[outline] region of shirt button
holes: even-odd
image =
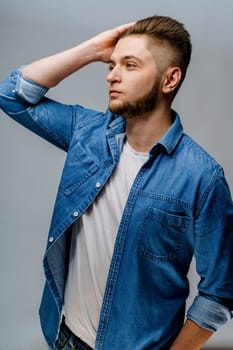
[[[100,188],[101,187],[101,183],[99,182],[96,183],[96,188]]]
[[[50,238],[49,236],[49,243],[53,243],[54,239],[55,238],[51,236]]]
[[[74,217],[78,217],[79,216],[79,212],[77,211],[76,210],[73,214]]]

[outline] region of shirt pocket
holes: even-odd
[[[170,213],[153,207],[150,207],[146,213],[143,221],[139,230],[139,237],[137,246],[137,250],[140,255],[151,260],[156,261],[164,261],[173,260],[177,258],[179,250],[181,249],[185,234],[190,224],[190,218],[187,216],[179,213],[179,214]]]
[[[97,151],[92,153],[86,149],[84,147],[80,142],[76,142],[74,146],[69,150],[64,168],[60,185],[60,190],[66,195],[70,195],[74,191],[78,189],[81,185],[85,184],[88,179],[94,174],[96,173],[99,168],[99,166],[96,155],[97,155]],[[94,142],[89,141],[89,147],[92,142],[92,147],[95,147]]]

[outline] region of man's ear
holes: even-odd
[[[180,83],[182,75],[181,69],[178,67],[169,67],[164,74],[164,77],[162,87],[162,93],[167,94],[171,93],[172,92],[177,88]]]

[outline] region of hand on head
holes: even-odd
[[[131,22],[117,27],[113,29],[105,31],[98,35],[93,38],[95,42],[96,47],[98,48],[99,54],[99,60],[103,62],[108,63],[111,56],[113,50],[121,34],[127,29],[135,23]]]

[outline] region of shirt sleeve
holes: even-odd
[[[18,70],[18,73],[16,77],[16,84],[14,92],[19,96],[23,98],[26,101],[31,104],[37,104],[41,99],[48,91],[49,89],[45,87],[39,85],[23,76],[21,73],[21,70]]]
[[[60,103],[43,96],[49,90],[29,80],[22,76],[20,69],[12,72],[4,81],[0,83],[0,108],[8,115],[17,122],[46,140],[67,152],[72,136],[74,125],[74,110],[73,106]],[[83,109],[80,105],[76,107],[77,114],[82,114]]]
[[[212,331],[216,331],[222,326],[228,322],[233,316],[233,312],[226,307],[212,300],[210,300],[202,296],[198,295],[194,300],[193,305],[188,309],[187,317],[202,327]]]
[[[201,326],[210,330],[215,331],[230,320],[233,316],[233,260],[233,204],[229,188],[226,182],[222,168],[220,166],[216,171],[203,195],[198,217],[195,226],[195,239],[194,252],[197,272],[201,278],[198,286],[199,294],[195,299],[186,316]]]

